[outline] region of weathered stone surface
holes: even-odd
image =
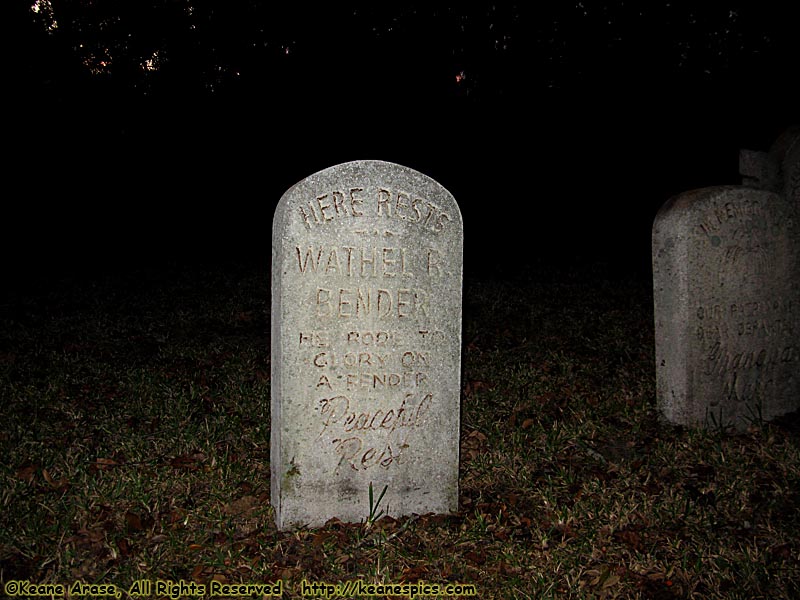
[[[748,150],[741,150],[739,158],[739,171],[743,178],[742,183],[749,187],[780,193],[794,202],[796,211],[800,211],[800,126],[796,125],[788,128],[775,140],[768,152]]]
[[[739,173],[743,176],[742,183],[748,187],[773,191],[777,191],[780,186],[780,167],[778,161],[774,160],[767,152],[747,150],[740,150],[739,161]]]
[[[798,254],[800,235],[792,201],[780,194],[737,186],[698,189],[671,198],[657,214],[653,228],[653,256],[657,394],[660,411],[670,422],[692,426],[732,426],[741,430],[757,419],[768,420],[800,408],[800,265]]]
[[[457,510],[460,406],[461,313],[463,229],[459,208],[451,194],[434,180],[412,169],[382,161],[357,161],[331,167],[306,178],[286,192],[277,206],[273,222],[272,281],[271,499],[279,529],[320,526],[333,517],[349,523],[368,519],[370,484],[374,503],[386,488],[379,509],[394,517],[415,513],[449,513]]]
[[[793,202],[800,218],[800,126],[794,126],[787,129],[776,141],[770,150],[770,154],[776,162],[780,161],[780,179],[782,186],[779,191]]]

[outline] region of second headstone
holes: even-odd
[[[657,403],[668,421],[687,426],[733,427],[741,431],[755,422],[767,421],[800,408],[800,236],[791,201],[777,193],[738,186],[720,186],[686,192],[670,199],[657,214],[653,228],[653,259]]]

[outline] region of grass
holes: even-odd
[[[269,502],[269,279],[267,265],[254,267],[142,270],[114,276],[65,280],[6,294],[0,344],[0,454],[0,586],[17,580],[41,584],[115,584],[125,599],[135,582],[232,583],[282,582],[283,597],[299,597],[302,581],[384,583],[415,582],[474,584],[480,598],[800,598],[800,437],[796,421],[758,424],[737,435],[672,427],[660,422],[654,404],[652,301],[648,281],[619,278],[598,267],[557,270],[542,268],[499,281],[468,279],[465,285],[460,501],[456,516],[379,517],[380,489],[363,525],[332,522],[317,530],[278,533]],[[166,599],[178,591],[162,588],[146,596]]]

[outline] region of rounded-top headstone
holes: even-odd
[[[279,529],[320,526],[333,517],[346,522],[360,522],[382,512],[395,517],[416,513],[450,513],[457,510],[459,441],[463,224],[455,198],[435,180],[409,168],[386,162],[371,160],[344,163],[311,175],[288,190],[277,205],[273,223],[272,272],[271,409],[271,499]]]
[[[653,228],[653,260],[657,400],[662,414],[671,422],[684,425],[744,428],[755,422],[766,421],[800,408],[800,228],[792,200],[776,193],[739,186],[719,186],[684,193],[670,199],[657,214]]]

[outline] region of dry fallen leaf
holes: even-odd
[[[192,571],[191,579],[196,582],[202,582],[202,578],[205,569],[204,565],[196,565]]]
[[[230,516],[247,516],[254,512],[259,507],[259,500],[254,496],[246,495],[223,506],[223,513]]]
[[[32,464],[28,464],[18,468],[17,473],[16,472],[18,478],[24,481],[28,482],[32,482],[34,478],[35,473],[38,467]]]
[[[415,582],[428,576],[428,569],[423,565],[418,565],[414,567],[408,567],[404,569],[402,573],[403,581]]]
[[[481,565],[485,563],[486,559],[484,554],[473,551],[465,553],[464,558],[470,562],[477,565]]]
[[[128,531],[132,532],[136,532],[141,531],[144,529],[141,517],[135,513],[129,511],[125,513],[125,519]]]
[[[68,478],[64,477],[56,481],[50,474],[46,467],[42,472],[44,478],[49,485],[55,490],[63,490],[67,488],[69,484]]]
[[[200,468],[201,463],[205,462],[207,457],[204,453],[198,452],[199,453],[187,454],[175,457],[170,462],[171,466],[181,469],[184,469],[192,471],[197,470]]]
[[[92,463],[90,467],[90,471],[93,472],[100,470],[106,471],[118,465],[119,463],[112,459],[99,457]]]

